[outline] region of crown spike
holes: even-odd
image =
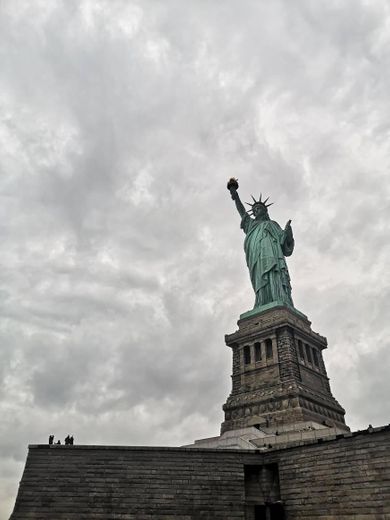
[[[262,203],[262,194],[260,191],[260,194],[259,201],[257,202]]]
[[[274,204],[275,203],[272,203],[264,205],[268,208],[270,206]]]
[[[252,198],[255,204],[257,203],[257,202],[253,195],[251,195]]]
[[[267,197],[263,202],[263,204],[266,204],[269,199],[269,197]]]

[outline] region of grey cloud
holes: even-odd
[[[111,1],[54,2],[15,0],[1,3],[0,156],[1,319],[0,324],[0,467],[0,518],[8,517],[28,442],[44,442],[48,434],[76,436],[77,442],[177,445],[217,433],[222,419],[221,406],[230,390],[231,357],[222,337],[233,331],[239,314],[254,305],[242,249],[243,235],[225,184],[229,177],[238,176],[243,200],[261,192],[272,197],[271,217],[282,225],[291,217],[297,246],[289,261],[295,305],[313,320],[313,329],[329,337],[327,360],[334,394],[347,409],[349,423],[355,428],[388,422],[386,365],[388,328],[389,144],[389,87],[388,14],[385,2],[316,2],[258,1],[212,3],[150,0],[145,2]]]

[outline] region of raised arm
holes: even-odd
[[[241,201],[237,192],[238,187],[238,183],[236,179],[232,178],[228,181],[227,187],[230,192],[232,198],[235,202],[236,208],[242,218],[246,213],[245,207],[244,206]]]

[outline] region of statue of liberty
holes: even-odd
[[[231,178],[227,185],[241,218],[241,227],[246,235],[244,243],[244,248],[252,285],[256,295],[254,309],[270,303],[276,302],[292,306],[290,279],[286,262],[284,257],[292,254],[294,247],[294,242],[291,223],[289,219],[283,231],[277,222],[270,220],[268,212],[268,207],[273,204],[267,204],[268,198],[262,202],[262,194],[257,201],[252,195],[253,203],[247,203],[251,208],[247,213],[237,193],[238,185],[237,179]]]

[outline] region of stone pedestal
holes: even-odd
[[[224,406],[225,419],[221,426],[221,434],[228,431],[251,427],[256,427],[271,434],[295,423],[316,423],[340,430],[349,431],[344,419],[345,411],[332,395],[323,359],[322,352],[327,346],[326,338],[312,331],[310,321],[300,312],[292,308],[276,304],[267,308],[243,314],[238,322],[239,329],[235,333],[225,336],[226,344],[232,349],[233,357],[232,390]]]

